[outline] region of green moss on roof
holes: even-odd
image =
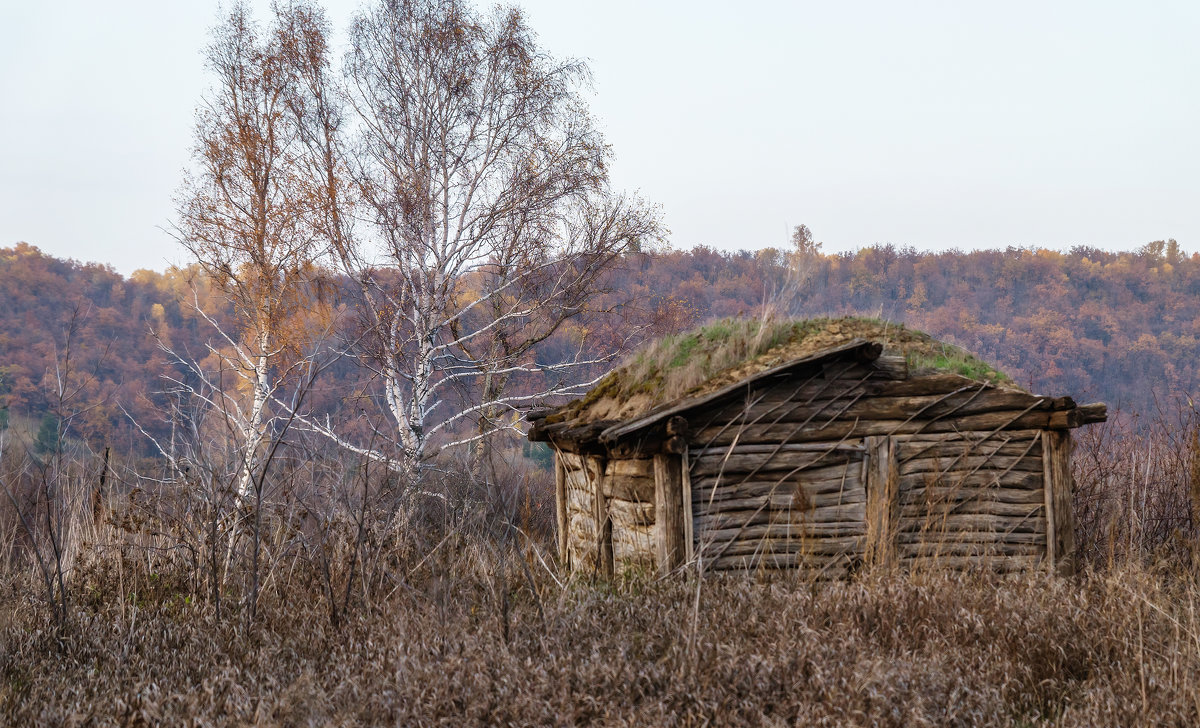
[[[870,318],[845,317],[809,319],[721,319],[684,333],[650,342],[600,381],[583,399],[577,400],[552,417],[556,420],[577,419],[592,421],[633,417],[665,402],[711,391],[760,371],[859,338],[882,342],[885,354],[906,356],[912,374],[951,372],[980,381],[1011,384],[1010,377],[964,350],[898,324]]]

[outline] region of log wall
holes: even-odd
[[[694,552],[709,569],[813,567],[834,575],[844,575],[862,556],[866,531],[865,448],[860,440],[841,443],[720,448],[696,451],[689,459]]]
[[[555,457],[563,471],[565,506],[563,541],[566,560],[571,569],[604,573],[634,568],[649,570],[655,568],[655,488],[653,459],[614,460],[559,451]]]

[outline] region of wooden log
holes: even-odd
[[[1040,440],[1042,430],[1038,429],[1017,430],[1007,429],[999,433],[979,431],[924,432],[912,434],[898,435],[896,439],[903,453],[906,448],[934,443],[957,443],[962,442],[977,443],[982,445],[994,442],[1002,442],[1006,440],[1013,442],[1023,442],[1027,444],[1029,440]]]
[[[738,447],[728,456],[708,456],[695,459],[691,471],[693,477],[701,478],[717,474],[747,473],[757,471],[789,471],[831,466],[859,460],[863,457],[860,452],[812,452],[742,453]]]
[[[779,445],[775,444],[744,445],[738,444],[732,450],[738,454],[793,453],[816,453],[828,451],[850,453],[866,453],[866,448],[862,440],[849,440],[844,442],[830,443],[804,443]],[[689,451],[694,461],[708,457],[715,457],[722,458],[730,452],[730,447],[720,447],[700,450]]]
[[[991,556],[1002,555],[1024,555],[1041,557],[1044,552],[1044,543],[1016,543],[1006,542],[990,543],[960,542],[926,543],[903,544],[898,547],[898,554],[901,559],[913,557]]]
[[[896,475],[896,448],[892,438],[885,436],[877,436],[866,439],[868,454],[866,463],[865,494],[867,500],[864,515],[867,536],[864,551],[867,563],[875,565],[889,565],[894,562],[898,491],[899,485]]]
[[[744,484],[760,483],[779,484],[781,488],[801,485],[814,492],[827,487],[836,490],[842,490],[862,486],[864,480],[862,461],[852,461],[827,468],[814,468],[806,470],[769,470],[765,469],[751,472],[731,472],[698,476],[692,473],[692,480],[695,488],[703,490],[706,497],[714,488],[722,489]]]
[[[702,499],[693,504],[693,514],[700,515],[722,512],[745,510],[754,510],[766,504],[768,508],[805,510],[830,506],[861,504],[866,504],[865,491],[858,490],[848,493],[834,493],[812,494],[805,493],[801,503],[797,503],[797,495],[794,489],[782,488],[773,493],[721,499],[710,501]]]
[[[901,507],[974,501],[1030,506],[1043,504],[1044,496],[1042,489],[983,487],[955,487],[933,487],[902,490],[899,499]]]
[[[560,562],[569,569],[570,567],[567,558],[567,532],[568,526],[567,515],[566,469],[561,453],[556,453],[554,461],[556,503],[557,549]]]
[[[686,450],[681,456],[681,495],[684,527],[685,551],[685,563],[691,563],[695,556],[694,539],[694,530],[693,495],[690,471],[690,455]]]
[[[1039,473],[1043,470],[1042,458],[1038,456],[1021,457],[996,455],[992,456],[982,455],[978,456],[912,459],[899,464],[899,472],[901,476],[919,473],[939,473],[950,470],[967,471],[982,469],[997,471],[1015,471]]]
[[[800,403],[789,408],[770,401],[762,401],[727,412],[728,418],[743,422],[759,421],[764,425],[781,419],[791,422],[838,420],[904,420],[916,415],[923,421],[946,416],[959,417],[993,412],[1033,410],[1051,412],[1057,400],[1037,396],[1016,390],[982,389],[976,384],[965,391],[948,394],[912,396],[855,396],[849,393],[841,399],[815,401],[809,404]]]
[[[838,523],[810,523],[806,524],[792,523],[765,524],[742,527],[709,530],[696,526],[697,542],[702,543],[708,540],[759,539],[765,538],[778,539],[794,539],[832,537],[860,537],[865,535],[865,524],[860,520]]]
[[[661,454],[654,457],[655,486],[656,542],[659,572],[666,574],[682,564],[686,554],[685,533],[683,518],[682,491],[682,464],[681,455]]]
[[[613,574],[612,525],[604,489],[601,483],[606,466],[603,459],[589,456],[585,469],[595,479],[590,483],[593,495],[593,511],[596,539],[595,549],[596,555],[595,561],[597,570],[603,577],[611,578]]]
[[[903,442],[899,444],[897,455],[901,463],[912,460],[938,458],[949,461],[962,456],[984,456],[1041,457],[1040,430],[1035,438],[1011,438],[1008,433],[1002,433],[988,440],[983,441],[963,440],[954,440]]]
[[[1070,575],[1076,572],[1074,525],[1071,499],[1073,486],[1070,459],[1071,440],[1069,431],[1053,432],[1043,433],[1043,443],[1045,483],[1045,501],[1048,536],[1047,557],[1051,568],[1060,575]]]
[[[566,491],[566,501],[568,512],[575,511],[590,514],[595,512],[594,494],[586,490],[575,488],[568,488]]]
[[[655,481],[651,478],[614,475],[606,475],[602,481],[606,497],[636,502],[654,503],[654,495]]]
[[[720,500],[733,498],[756,497],[776,493],[795,492],[797,488],[802,488],[806,499],[811,500],[818,496],[844,494],[847,502],[865,500],[865,492],[861,476],[850,477],[843,478],[813,481],[793,478],[725,482],[709,479],[694,485],[692,492],[693,504],[714,502]]]
[[[989,571],[997,573],[1014,573],[1036,570],[1041,564],[1044,557],[1040,555],[957,556],[912,556],[902,559],[901,565],[911,571],[926,570],[946,570],[963,571],[970,570]]]
[[[941,473],[919,473],[899,477],[900,492],[902,495],[927,489],[939,490],[960,488],[965,489],[975,488],[1029,490],[1042,493],[1044,475],[1040,472],[1018,471],[1014,470],[1007,473],[990,470],[966,471],[955,470]]]
[[[965,543],[994,544],[1002,543],[1044,545],[1046,541],[1044,532],[1018,533],[999,533],[990,531],[976,532],[960,532],[946,533],[924,532],[898,534],[897,541],[899,545],[907,545],[923,543],[940,544]]]
[[[905,518],[918,518],[927,517],[936,519],[948,514],[968,514],[1006,516],[1021,516],[1042,514],[1044,508],[1044,504],[1007,503],[984,499],[963,499],[958,501],[908,504],[900,505],[900,517]]]
[[[899,435],[923,432],[954,432],[968,430],[1048,429],[1051,425],[1051,418],[1065,413],[1040,411],[1001,411],[929,421],[916,419],[908,421],[896,420],[819,422],[801,426],[796,423],[781,423],[769,425],[748,425],[726,429],[715,427],[704,428],[693,435],[691,446],[705,448],[727,445],[735,439],[750,444],[781,442],[788,443],[840,440],[845,437],[864,437],[876,435]]]
[[[613,498],[608,500],[608,505],[610,516],[615,524],[624,527],[640,526],[651,527],[655,522],[655,505],[651,503],[642,503]]]
[[[816,556],[849,556],[860,557],[862,549],[862,538],[787,540],[762,540],[748,539],[720,542],[707,542],[703,544],[703,553],[710,558],[722,556],[742,555],[759,553],[766,554],[810,554]]]
[[[1020,532],[1045,532],[1045,521],[1043,517],[1001,516],[970,514],[931,514],[924,518],[899,518],[899,528],[900,532],[958,532],[969,531],[1005,533]]]
[[[606,474],[612,477],[623,477],[644,478],[652,481],[654,477],[653,458],[614,459],[610,458],[607,463],[607,469]]]
[[[714,493],[716,497],[710,500],[706,495],[695,496],[692,502],[693,513],[697,515],[732,510],[744,510],[748,508],[756,508],[766,497],[779,501],[788,498],[791,508],[799,510],[835,505],[864,504],[866,500],[865,492],[861,487],[843,491],[834,490],[830,492],[814,493],[804,490],[802,498],[797,498],[799,492],[794,485],[785,484],[776,488],[768,484],[756,484],[756,487],[743,490],[735,488],[722,492]]]
[[[695,528],[708,532],[748,525],[772,523],[811,524],[840,523],[865,520],[866,504],[858,504],[836,505],[802,511],[764,508],[752,510],[714,512],[696,516],[694,520]]]

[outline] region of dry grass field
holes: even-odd
[[[0,560],[0,723],[7,725],[1042,725],[1194,725],[1200,722],[1200,578],[1191,563],[1194,430],[1135,434],[1106,424],[1076,451],[1077,505],[1085,570],[1073,579],[945,573],[863,574],[845,583],[810,583],[782,573],[698,579],[694,570],[668,578],[628,577],[614,583],[564,578],[552,561],[539,489],[519,482],[503,497],[390,512],[394,517],[371,520],[363,499],[314,516],[312,500],[279,496],[256,514],[230,511],[214,521],[186,501],[111,485],[99,507],[64,466],[55,508],[45,527],[17,519],[10,499]],[[33,474],[54,475],[10,458],[5,475],[9,494]],[[60,593],[52,533],[60,533],[64,567]],[[242,536],[211,538],[232,521],[242,517]]]

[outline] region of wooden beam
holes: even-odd
[[[875,436],[865,439],[868,450],[865,466],[866,470],[867,522],[867,534],[864,552],[866,562],[871,565],[890,566],[895,563],[896,553],[895,541],[898,504],[898,482],[896,450],[894,438],[887,436]]]
[[[691,481],[691,459],[686,449],[680,457],[681,463],[681,491],[684,529],[685,563],[689,563],[695,558],[694,539],[694,524],[693,503]]]
[[[1045,431],[1043,435],[1043,450],[1045,487],[1045,503],[1047,518],[1047,556],[1050,567],[1059,575],[1070,575],[1076,573],[1076,562],[1072,495],[1073,485],[1070,460],[1071,440],[1069,431]]]
[[[584,457],[585,470],[589,475],[593,496],[593,515],[596,539],[595,550],[597,571],[602,577],[611,578],[614,572],[612,540],[612,524],[603,485],[606,467],[606,459],[599,457]]]
[[[670,454],[654,455],[655,487],[656,540],[657,561],[660,573],[667,573],[682,564],[686,556],[683,493],[682,456]]]
[[[569,569],[567,545],[568,527],[567,513],[566,472],[566,467],[561,453],[555,452],[554,464],[555,480],[557,527],[557,538],[558,553],[560,562],[565,568]]]

